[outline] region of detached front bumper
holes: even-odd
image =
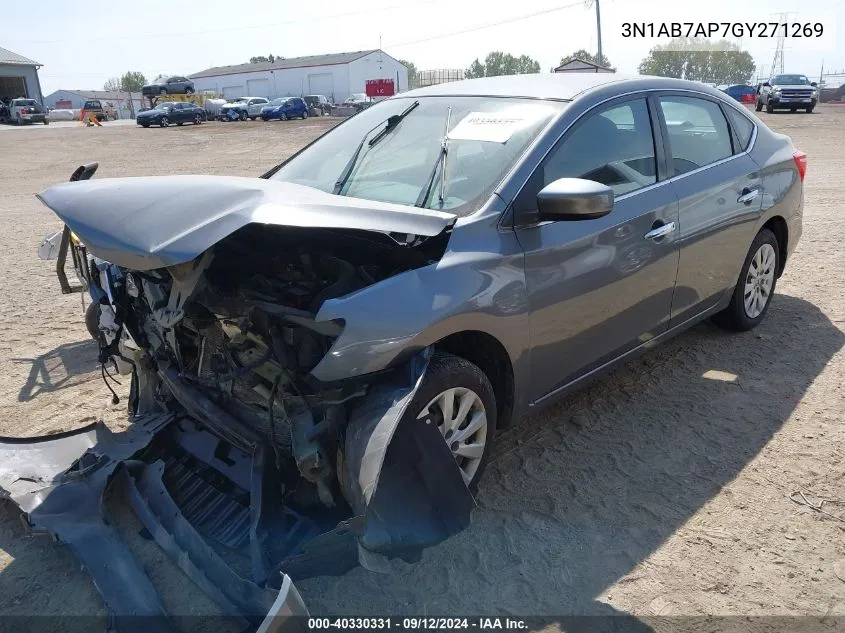
[[[378,572],[388,557],[416,560],[422,550],[468,527],[474,501],[448,448],[436,427],[402,419],[420,385],[428,365],[429,354],[423,352],[378,385],[373,385],[347,424],[340,484],[351,509],[339,522],[323,510],[313,516],[286,505],[272,448],[260,443],[249,452],[234,447],[212,431],[213,407],[196,408],[188,386],[178,390],[177,401],[197,418],[182,412],[153,413],[137,416],[127,431],[115,435],[100,422],[69,433],[26,439],[0,438],[0,495],[18,506],[31,530],[51,534],[70,549],[92,577],[110,616],[109,633],[177,632],[153,584],[120,535],[103,502],[108,488],[127,501],[146,531],[175,566],[216,603],[224,615],[242,620],[242,630],[260,633],[296,633],[306,630],[308,611],[293,583],[297,578],[343,574],[359,564]],[[242,556],[252,570],[249,578],[240,577],[218,553],[213,541]]]

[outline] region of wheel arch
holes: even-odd
[[[476,365],[487,377],[493,388],[497,405],[497,428],[507,427],[513,420],[515,397],[515,387],[513,363],[504,345],[496,338],[489,333],[478,330],[464,330],[446,336],[433,344],[436,349],[458,356]]]
[[[780,216],[774,216],[765,222],[762,228],[769,229],[775,236],[778,242],[779,256],[779,261],[777,274],[778,279],[782,274],[785,266],[788,250],[788,226],[786,220]]]

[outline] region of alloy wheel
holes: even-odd
[[[417,419],[436,424],[449,447],[460,469],[465,483],[469,485],[481,464],[486,445],[487,435],[487,417],[485,408],[480,396],[472,390],[464,387],[454,387],[443,391],[433,398],[417,415]]]
[[[169,121],[168,117],[165,116],[161,118],[160,122],[160,126],[162,127],[166,127],[169,125]]]
[[[751,319],[757,318],[764,310],[770,299],[775,278],[776,254],[772,244],[765,243],[757,251],[749,264],[743,296],[745,313]]]

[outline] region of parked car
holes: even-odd
[[[755,110],[760,112],[765,106],[767,113],[772,113],[777,109],[787,109],[794,113],[799,109],[804,109],[808,114],[812,112],[819,98],[819,93],[816,82],[811,82],[805,75],[797,74],[779,74],[758,86]]]
[[[303,98],[309,109],[309,113],[313,116],[323,116],[331,113],[331,109],[332,105],[330,100],[324,95],[305,95]]]
[[[142,95],[147,96],[152,96],[164,94],[191,94],[195,92],[194,82],[184,76],[171,76],[159,82],[143,86],[142,89]]]
[[[217,117],[221,120],[229,120],[238,119],[243,121],[248,119],[253,120],[261,116],[263,107],[269,104],[269,100],[262,97],[241,97],[223,104],[220,109],[220,113]],[[236,119],[233,114],[237,114]]]
[[[162,127],[167,127],[172,124],[180,126],[186,123],[192,123],[198,125],[207,120],[207,116],[205,110],[193,103],[185,102],[160,102],[153,108],[139,112],[136,116],[136,123],[146,128],[155,125]]]
[[[0,103],[0,123],[12,123],[17,125],[37,123],[49,124],[49,116],[47,111],[43,106],[33,99],[18,98],[9,100],[8,104]]]
[[[131,439],[114,439],[105,426],[0,444],[0,483],[4,496],[23,507],[32,528],[60,534],[109,602],[120,600],[121,613],[165,613],[153,585],[100,513],[106,481],[126,493],[148,534],[227,613],[304,611],[289,574],[341,573],[357,563],[397,555],[410,557],[468,525],[476,489],[499,430],[709,316],[729,330],[749,330],[765,319],[779,277],[801,237],[806,156],[726,95],[698,83],[668,78],[551,74],[482,78],[422,88],[380,102],[333,129],[259,178],[192,175],[103,179],[57,185],[38,194],[96,258],[97,272],[89,280],[101,302],[100,358],[131,364]],[[226,560],[238,559],[251,573],[237,575]],[[205,538],[228,546],[225,562]]]
[[[261,108],[261,118],[266,121],[273,119],[286,120],[296,118],[306,119],[308,116],[308,108],[305,101],[301,98],[297,97],[290,97],[276,99]]]
[[[830,102],[845,102],[845,84],[843,84],[838,87],[823,88],[820,90],[819,101],[823,103]]]
[[[369,106],[372,105],[372,101],[363,93],[356,93],[350,95],[347,99],[342,102],[340,106],[349,107],[353,107],[356,111],[360,111]]]

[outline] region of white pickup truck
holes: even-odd
[[[12,123],[18,125],[25,124],[38,123],[49,124],[49,118],[47,110],[34,99],[19,98],[17,99],[12,99],[8,104],[0,103],[0,123]]]
[[[261,116],[261,111],[264,106],[268,105],[269,101],[267,98],[259,97],[242,97],[222,105],[218,117],[221,120],[239,120],[243,121],[248,118],[254,120]]]

